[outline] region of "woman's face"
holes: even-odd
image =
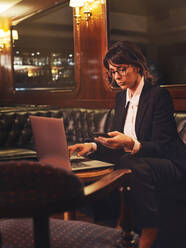
[[[123,64],[114,64],[109,63],[109,73],[110,75],[116,82],[121,89],[124,90],[128,88],[131,92],[132,93],[134,93],[139,84],[141,80],[141,76],[139,73],[139,68],[131,65]]]

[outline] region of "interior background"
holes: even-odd
[[[172,80],[167,87],[170,91],[174,100],[176,110],[186,110],[186,88],[182,79],[184,78],[186,69],[185,63],[186,53],[186,48],[185,44],[186,38],[186,4],[184,0],[174,1],[132,0],[108,0],[108,7],[106,3],[100,7],[99,11],[93,15],[91,20],[88,25],[83,21],[78,25],[73,25],[74,50],[75,68],[75,80],[76,86],[73,91],[64,92],[63,90],[41,91],[26,91],[20,92],[15,90],[13,70],[13,56],[12,49],[8,49],[0,54],[0,104],[7,104],[17,103],[46,104],[58,105],[66,107],[96,107],[100,108],[105,107],[113,107],[113,99],[117,90],[112,90],[108,87],[108,83],[102,63],[102,60],[109,44],[115,40],[128,39],[133,40],[142,46],[146,54],[155,64],[159,65],[159,59],[165,64],[167,72],[171,72]],[[10,17],[14,25],[16,25],[34,14],[38,13],[60,3],[64,3],[69,2],[62,0],[57,2],[53,0],[22,0],[1,14],[2,18]],[[39,25],[46,25],[48,32],[52,31],[55,36],[60,37],[59,31],[65,32],[67,36],[69,31],[72,33],[69,23],[63,23],[69,19],[66,17],[56,15],[52,20],[52,24],[45,20]]]

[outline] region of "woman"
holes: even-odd
[[[76,150],[78,155],[91,154],[90,156],[98,159],[115,162],[116,168],[128,168],[132,170],[132,173],[126,177],[127,189],[125,193],[134,217],[136,227],[140,228],[141,234],[139,244],[139,248],[151,248],[157,236],[160,224],[160,200],[161,194],[170,194],[173,198],[177,194],[175,189],[174,193],[166,191],[170,186],[176,189],[177,183],[181,183],[185,180],[186,168],[186,148],[178,135],[175,121],[173,115],[174,109],[171,97],[166,89],[153,84],[153,79],[149,72],[145,57],[135,44],[123,41],[115,43],[108,51],[104,59],[104,65],[108,72],[108,76],[111,83],[116,83],[122,90],[116,95],[115,102],[115,113],[112,127],[112,131],[108,133],[109,138],[101,137],[95,138],[96,143],[77,144],[69,147],[70,154]]]

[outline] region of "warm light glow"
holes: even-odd
[[[10,18],[0,17],[0,30],[1,28],[4,32],[8,32],[6,31],[10,30]]]
[[[99,2],[103,4],[104,2],[104,0],[70,0],[69,6],[72,7],[81,7],[85,5],[85,3]]]
[[[84,0],[84,4],[86,2],[94,2],[96,0]]]
[[[10,35],[10,30],[6,30],[8,31],[1,29],[0,30],[0,50],[4,49],[2,48],[6,48],[10,47],[11,35],[10,37],[11,33]],[[13,41],[18,39],[18,34],[17,30],[13,30],[12,33],[12,37]]]
[[[5,11],[14,5],[22,1],[23,0],[4,0],[0,1],[0,13],[4,12]]]
[[[76,21],[76,24],[80,24],[81,17],[80,12],[80,7],[75,7],[74,17]]]
[[[0,29],[0,45],[1,49],[2,49],[10,45],[10,30],[6,31],[5,31],[2,29]]]
[[[12,36],[13,40],[18,40],[18,34],[17,30],[12,30]]]
[[[74,17],[76,21],[76,24],[80,24],[81,20],[85,20],[88,23],[90,19],[92,16],[92,10],[98,7],[94,7],[97,6],[99,4],[104,4],[105,1],[103,0],[70,0],[70,6],[75,8]],[[82,9],[82,11],[79,10]],[[83,12],[83,16],[82,14]]]
[[[72,7],[82,7],[84,4],[84,0],[70,0],[69,6]]]

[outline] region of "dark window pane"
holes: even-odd
[[[55,89],[72,90],[75,88],[74,73],[74,56],[73,33],[73,21],[72,8],[67,5],[69,4],[61,4],[59,5],[35,15],[21,22],[12,28],[18,31],[18,40],[14,40],[13,49],[14,79],[15,90],[26,90],[35,89],[46,90]]]
[[[186,5],[186,0],[155,0],[157,1],[151,0],[108,0],[109,9],[110,31],[110,40],[109,45],[118,40],[128,40],[136,42],[142,49],[147,58],[151,70],[157,83],[163,85],[186,84]]]

